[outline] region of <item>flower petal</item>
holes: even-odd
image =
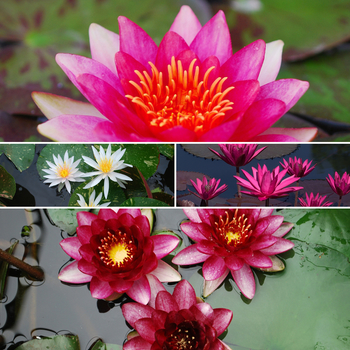
[[[167,255],[175,249],[179,243],[179,238],[171,235],[166,235],[161,234],[152,236],[151,237],[154,243],[154,247],[153,251],[158,259],[160,259],[166,256]]]
[[[246,264],[244,264],[242,268],[239,270],[235,271],[231,271],[231,273],[238,287],[244,296],[248,298],[248,299],[252,299],[254,297],[255,291],[255,281],[253,273],[250,267]]]
[[[80,260],[81,258],[81,256],[79,252],[79,249],[81,246],[82,245],[78,237],[68,237],[70,238],[63,239],[60,243],[61,248],[65,251],[65,253],[69,255],[71,257],[76,260]]]
[[[123,350],[151,350],[152,344],[143,339],[141,336],[137,336],[127,341],[123,346]]]
[[[180,280],[181,280],[181,275],[172,267],[163,261],[162,260],[158,260],[158,265],[156,269],[149,273],[152,275],[156,277],[162,282],[176,282]]]
[[[196,305],[196,294],[194,289],[190,283],[186,280],[181,280],[176,286],[173,293],[173,296],[178,305],[180,309],[189,309],[191,306]]]
[[[126,303],[121,306],[123,315],[124,317],[130,325],[134,328],[135,328],[135,323],[138,319],[145,318],[150,318],[152,314],[153,310],[153,308],[147,305],[143,305],[138,303],[130,302],[131,303]]]
[[[179,265],[190,265],[199,263],[203,262],[208,259],[211,256],[207,254],[203,254],[198,251],[195,245],[190,245],[192,246],[187,247],[182,250],[172,259],[172,263]]]
[[[78,268],[78,262],[74,261],[62,269],[59,274],[58,277],[62,282],[66,282],[75,284],[79,284],[83,283],[90,282],[92,278],[92,276],[82,273]]]
[[[228,269],[226,269],[225,273],[220,277],[215,280],[211,281],[204,280],[203,292],[203,296],[206,297],[207,297],[212,293],[220,286],[227,276],[229,274],[230,270]]]
[[[213,281],[219,278],[226,272],[227,268],[223,258],[216,256],[211,256],[204,262],[203,267],[203,276],[205,280]]]
[[[102,281],[100,280],[96,277],[92,277],[90,284],[90,291],[93,298],[100,299],[104,299],[110,296],[114,292],[113,290],[110,286],[108,282]]]
[[[156,308],[157,310],[161,310],[170,313],[168,312],[175,311],[179,311],[179,307],[175,299],[169,292],[165,291],[160,291],[162,292],[159,292],[156,298],[156,304],[155,302]]]
[[[273,255],[281,253],[291,249],[294,247],[294,243],[286,239],[282,238],[278,238],[278,240],[276,243],[269,247],[264,249],[259,250],[266,255]]]
[[[218,336],[224,332],[228,327],[231,321],[233,316],[233,312],[230,310],[223,308],[217,308],[213,310],[214,312],[214,320],[212,326],[216,329]]]
[[[133,286],[125,293],[134,300],[140,303],[145,305],[149,302],[151,293],[150,288],[149,282],[145,276],[142,276],[141,278],[134,282]]]

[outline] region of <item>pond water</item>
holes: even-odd
[[[301,186],[305,189],[298,191],[298,197],[305,199],[305,192],[324,195],[328,195],[326,201],[332,201],[334,206],[338,205],[339,196],[333,192],[326,179],[329,173],[334,178],[335,170],[341,175],[345,172],[350,172],[348,161],[350,154],[350,144],[317,144],[312,143],[308,144],[274,144],[259,145],[259,148],[267,145],[267,148],[248,164],[240,168],[240,177],[247,179],[241,170],[243,169],[252,175],[252,167],[257,168],[258,164],[262,165],[266,164],[267,168],[271,171],[278,166],[282,169],[280,162],[296,157],[311,161],[316,167],[306,176],[300,179],[300,185],[293,184],[289,186]],[[181,200],[189,200],[199,207],[201,199],[190,193],[188,189],[196,193],[195,189],[191,184],[190,179],[196,182],[196,177],[202,181],[204,174],[208,178],[221,179],[220,186],[224,184],[228,185],[228,189],[217,197],[209,201],[209,206],[264,206],[266,201],[260,201],[255,197],[243,194],[242,202],[237,199],[237,180],[232,176],[236,174],[236,168],[226,163],[211,152],[208,147],[213,148],[222,154],[218,145],[205,144],[200,145],[177,145],[177,205],[182,207]],[[294,206],[295,200],[295,191],[288,196],[270,200],[270,206]],[[350,206],[350,194],[343,196],[341,206]]]

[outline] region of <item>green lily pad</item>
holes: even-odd
[[[160,152],[162,154],[171,160],[173,160],[174,156],[174,145],[170,144],[159,144],[157,145]]]
[[[0,144],[0,156],[3,152],[7,157],[8,159],[12,161],[19,171],[21,172],[29,167],[33,161],[35,154],[35,144]]]
[[[350,59],[350,52],[346,51],[343,52],[339,51],[332,54],[322,54],[302,62],[283,65],[278,78],[294,78],[309,81],[310,85],[309,89],[301,98],[291,111],[316,118],[345,123],[350,124],[350,107],[348,102],[350,94],[350,82],[348,78],[350,75],[350,68],[348,63]]]
[[[289,60],[300,60],[335,46],[349,39],[350,5],[347,0],[330,0],[308,1],[301,0],[287,1],[271,0],[267,1],[237,0],[229,2],[231,7],[226,9],[227,20],[229,24],[234,48],[239,49],[243,46],[255,40],[261,38],[268,42],[279,39],[283,40],[285,44],[284,53],[284,59]]]
[[[17,347],[18,350],[41,350],[45,349],[56,350],[63,350],[61,349],[70,350],[80,350],[80,345],[78,336],[68,335],[60,335],[50,338],[37,339],[31,340]]]
[[[12,175],[11,175],[6,171],[4,167],[0,166],[0,198],[13,199],[14,196],[16,192],[16,184],[14,179]]]
[[[114,344],[107,344],[103,342],[100,340],[98,340],[93,346],[90,350],[122,350],[122,346]]]
[[[127,206],[146,207],[158,207],[167,206],[169,205],[161,201],[152,198],[148,198],[136,197],[134,198],[130,198],[125,201],[120,205],[123,206]]]
[[[90,57],[88,38],[89,24],[97,23],[114,32],[119,32],[117,17],[121,15],[128,17],[139,25],[145,30],[159,43],[171,24],[184,1],[178,0],[167,2],[160,0],[146,0],[139,2],[137,6],[132,2],[128,2],[121,0],[110,1],[82,0],[58,0],[54,1],[38,0],[21,0],[15,1],[0,2],[0,39],[9,42],[7,46],[1,49],[0,56],[1,78],[0,89],[7,93],[0,95],[0,106],[9,113],[33,114],[39,113],[30,95],[33,90],[40,91],[46,91],[75,98],[83,98],[55,62],[55,53],[62,52],[77,54]],[[188,1],[195,5],[194,9],[206,23],[208,19],[207,13],[201,10],[201,5],[195,4],[195,1]]]

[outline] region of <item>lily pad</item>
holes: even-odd
[[[350,5],[347,0],[330,0],[308,1],[301,0],[287,1],[271,0],[267,1],[257,0],[235,0],[229,2],[231,6],[226,9],[226,14],[229,25],[234,48],[239,49],[243,46],[257,39],[261,38],[268,42],[279,39],[283,40],[285,44],[284,53],[284,59],[291,61],[303,59],[321,52],[349,39]]]
[[[48,209],[48,213],[51,220],[57,227],[71,235],[75,233],[78,226],[77,220],[76,216],[78,211],[89,211],[89,209],[87,208],[82,208],[78,209]]]
[[[122,346],[114,344],[107,344],[103,342],[100,340],[98,340],[93,346],[90,350],[122,350]]]
[[[0,144],[0,156],[3,152],[7,157],[7,158],[11,160],[20,172],[28,168],[31,164],[34,158],[35,154],[35,144]]]
[[[160,152],[162,154],[171,160],[173,160],[174,156],[174,145],[164,144],[159,144],[157,145]]]
[[[152,198],[148,198],[137,197],[133,198],[130,198],[121,204],[121,206],[127,206],[146,207],[158,207],[167,206],[169,205],[162,201],[160,201]]]
[[[80,345],[78,336],[68,335],[62,336],[64,335],[59,335],[51,338],[37,339],[31,340],[17,347],[18,350],[40,350],[44,349],[57,350],[63,350],[61,349],[70,350],[80,350]]]
[[[4,167],[0,166],[0,197],[7,199],[12,199],[16,192],[16,184],[14,179],[12,175],[11,175],[6,171]]]

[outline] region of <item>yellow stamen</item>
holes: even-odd
[[[105,173],[109,173],[111,171],[112,165],[112,159],[108,158],[102,158],[100,162],[98,162],[99,166],[101,171]]]

